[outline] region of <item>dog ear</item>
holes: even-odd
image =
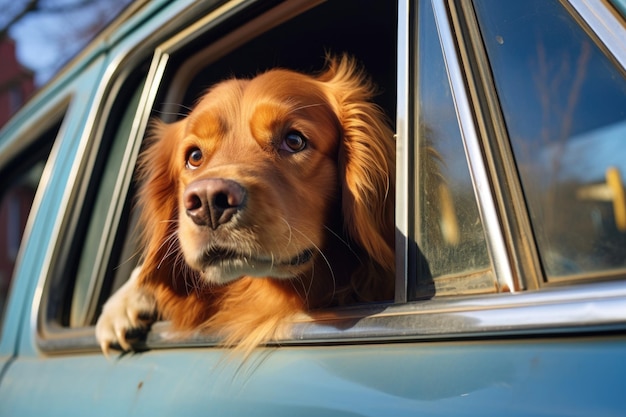
[[[395,268],[394,244],[395,228],[394,216],[395,182],[395,148],[394,135],[382,110],[370,101],[374,93],[374,86],[357,67],[354,61],[346,56],[338,58],[329,58],[328,69],[317,78],[324,83],[340,124],[343,136],[339,154],[339,167],[342,183],[342,206],[344,225],[349,236],[366,251],[369,256],[385,270],[391,273]]]
[[[171,246],[178,244],[174,236],[177,216],[177,184],[174,157],[177,143],[181,140],[184,126],[182,121],[170,124],[155,120],[151,124],[150,133],[145,143],[146,148],[141,154],[138,166],[138,177],[141,187],[138,201],[141,211],[140,223],[142,230],[142,241],[144,250],[142,271],[139,282],[154,281],[159,275],[164,279],[170,279],[169,274],[176,260],[177,248]]]

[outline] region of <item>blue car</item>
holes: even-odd
[[[460,0],[388,1],[360,0],[178,1],[155,0],[134,2],[0,130],[0,181],[2,255],[13,260],[3,279],[12,283],[8,292],[0,286],[0,416],[188,416],[213,415],[296,416],[626,416],[626,0]],[[284,338],[257,348],[244,360],[221,346],[219,337],[207,334],[172,339],[167,321],[156,322],[135,352],[104,357],[93,332],[104,302],[126,281],[139,261],[135,165],[151,118],[172,122],[188,112],[211,84],[233,76],[249,77],[276,66],[311,73],[322,70],[326,53],[346,53],[356,58],[378,86],[377,103],[392,120],[396,136],[396,277],[394,301],[333,308],[322,318],[298,321]],[[437,174],[431,170],[434,153],[440,166]],[[19,225],[29,212],[24,231]]]

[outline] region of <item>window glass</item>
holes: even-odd
[[[496,284],[490,270],[490,260],[487,250],[484,233],[478,211],[464,149],[433,14],[431,3],[424,1],[419,3],[418,20],[417,62],[418,120],[417,132],[418,136],[416,178],[418,200],[416,210],[416,239],[420,253],[421,264],[417,272],[417,284],[411,290],[412,299],[438,295],[461,294],[496,291]]]
[[[76,280],[72,294],[71,308],[69,315],[69,325],[74,327],[88,325],[92,322],[97,301],[102,291],[107,297],[109,292],[103,289],[103,285],[110,285],[111,278],[104,278],[108,275],[113,276],[120,271],[130,274],[127,269],[135,266],[138,260],[133,252],[125,260],[119,257],[123,247],[121,240],[125,239],[127,231],[134,235],[135,230],[127,230],[127,215],[119,216],[120,211],[129,211],[120,207],[129,206],[130,199],[126,191],[120,189],[120,179],[125,173],[124,158],[128,150],[132,127],[145,78],[131,77],[120,90],[108,118],[97,154],[97,161],[87,176],[91,176],[91,183],[84,202],[85,212],[82,217],[86,218],[84,228],[79,225],[79,230],[84,230],[84,238],[80,238],[76,249]],[[117,235],[109,229],[118,222],[119,231]]]
[[[624,177],[626,169],[626,81],[624,74],[557,1],[533,0],[506,2],[495,0],[476,0],[475,6],[522,183],[543,266],[548,279],[603,276],[626,269],[626,201],[624,197]]]
[[[37,188],[53,143],[60,126],[60,122],[50,128],[8,164],[0,173],[2,180],[0,187],[0,322],[2,318],[19,250],[27,221]]]

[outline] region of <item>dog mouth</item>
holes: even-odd
[[[260,256],[252,254],[245,254],[229,248],[212,248],[203,252],[201,264],[206,268],[223,266],[227,264],[233,266],[238,264],[250,267],[258,266],[283,267],[297,267],[308,263],[313,257],[313,251],[310,249],[306,249],[294,256],[288,259],[278,259],[272,256]]]

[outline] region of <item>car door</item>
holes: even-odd
[[[620,381],[626,368],[626,288],[619,198],[598,198],[594,186],[619,196],[616,174],[605,175],[608,167],[616,167],[621,181],[624,147],[611,136],[624,120],[623,18],[604,7],[596,10],[576,2],[402,1],[396,2],[324,1],[154,3],[130,16],[108,40],[105,67],[94,99],[82,103],[91,111],[73,145],[60,149],[74,162],[45,187],[54,227],[36,220],[22,259],[13,280],[23,289],[12,293],[7,321],[13,343],[6,356],[11,359],[0,380],[0,415],[207,415],[598,415],[617,416],[626,412]],[[259,348],[245,360],[223,348],[212,334],[172,340],[166,321],[155,324],[138,352],[104,358],[94,338],[94,324],[105,299],[127,279],[138,261],[134,166],[151,116],[170,122],[184,116],[210,84],[232,76],[250,76],[276,65],[309,72],[321,70],[327,50],[354,54],[379,87],[378,103],[394,122],[397,148],[396,245],[397,269],[395,298],[392,303],[358,305],[332,310],[332,315],[295,323],[289,337]],[[551,160],[558,157],[558,173],[543,171]],[[583,114],[587,125],[567,130]],[[62,203],[51,197],[64,189]]]

